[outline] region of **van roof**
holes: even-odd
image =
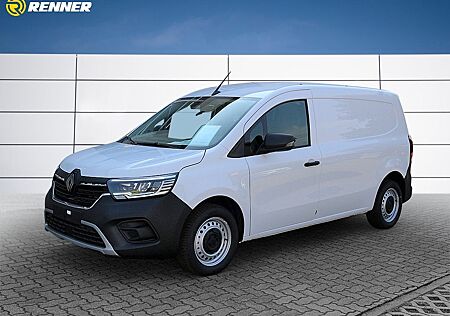
[[[274,92],[277,90],[289,87],[296,88],[312,90],[316,98],[324,95],[328,96],[333,95],[336,97],[355,94],[361,95],[365,94],[373,96],[376,95],[379,97],[383,95],[390,98],[393,94],[385,90],[371,88],[342,85],[317,83],[299,82],[248,82],[250,83],[228,84],[224,83],[220,89],[220,93],[216,96],[251,97],[256,97],[261,98]],[[193,92],[185,96],[186,97],[208,96],[212,94],[216,87],[210,87]]]

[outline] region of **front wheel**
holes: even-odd
[[[236,221],[233,215],[225,208],[219,205],[211,204],[206,204],[193,211],[187,220],[182,233],[179,250],[178,259],[183,269],[199,275],[209,275],[217,273],[224,269],[230,262],[238,244],[238,229]]]
[[[377,228],[384,229],[390,228],[394,226],[398,220],[400,216],[402,208],[402,193],[400,188],[398,184],[392,180],[388,180],[383,182],[379,190],[375,201],[374,208],[366,214],[368,220],[371,225]]]

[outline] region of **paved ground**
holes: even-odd
[[[437,314],[450,315],[450,283],[435,288],[435,289],[404,304],[403,304],[388,314],[394,316],[407,314],[410,315],[418,315]]]
[[[449,303],[450,262],[450,195],[418,195],[406,204],[400,221],[395,228],[385,231],[370,228],[363,215],[276,236],[241,244],[236,257],[229,268],[219,275],[208,277],[196,277],[183,272],[173,259],[160,260],[111,258],[79,248],[58,239],[43,231],[42,211],[29,204],[25,210],[15,203],[4,202],[0,208],[0,314],[78,314],[83,315],[156,314],[234,314],[247,315],[252,314],[331,315],[382,314],[400,315],[414,312],[425,313],[448,313],[448,309],[433,303],[438,299],[445,304]],[[428,311],[423,308],[414,310],[407,308],[421,304],[435,304]],[[422,293],[425,288],[429,293]]]

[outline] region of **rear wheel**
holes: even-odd
[[[398,184],[391,180],[387,180],[382,183],[379,190],[375,201],[374,208],[366,214],[368,220],[371,225],[377,228],[384,229],[390,228],[394,226],[398,220],[400,216],[402,208],[402,195],[401,190]]]
[[[209,275],[217,273],[224,269],[230,262],[238,244],[238,229],[236,221],[233,215],[225,208],[219,205],[211,204],[206,204],[193,211],[188,219],[183,229],[180,244],[178,259],[183,269],[199,275]]]

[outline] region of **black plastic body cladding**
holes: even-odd
[[[148,257],[164,257],[176,255],[181,231],[187,217],[192,210],[172,192],[164,196],[151,198],[117,201],[108,195],[100,198],[91,209],[86,210],[73,207],[57,202],[52,199],[52,189],[47,194],[45,201],[45,208],[53,211],[53,216],[64,221],[79,225],[82,220],[94,224],[100,229],[119,256]],[[120,231],[117,225],[124,221],[132,220],[133,219],[142,219],[147,221],[156,233],[158,239],[150,241],[132,242],[128,241]]]

